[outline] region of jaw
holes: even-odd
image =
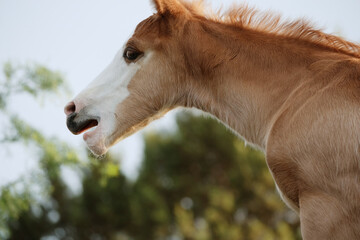
[[[137,125],[129,128],[125,130],[117,129],[113,132],[106,131],[101,125],[97,127],[93,130],[91,130],[83,135],[83,139],[87,145],[88,148],[94,155],[99,156],[106,154],[110,147],[127,137],[133,134],[143,127],[140,124]],[[148,124],[144,124],[143,126],[144,127]]]
[[[93,130],[91,130],[83,135],[83,140],[86,142],[87,146],[92,153],[97,156],[100,156],[105,154],[108,150],[108,148],[105,143],[106,137],[100,125]]]
[[[83,138],[86,143],[88,148],[94,155],[99,156],[106,154],[109,148],[118,142],[130,136],[146,126],[153,121],[163,116],[168,110],[164,110],[139,121],[116,121],[116,123],[109,121],[107,123],[100,121],[99,125],[92,130],[86,132],[83,136]]]
[[[98,126],[84,133],[83,138],[89,149],[94,155],[99,156],[106,154],[109,148],[121,140],[131,135],[137,131],[141,128],[148,124],[142,124],[142,122],[146,122],[148,121],[143,121],[139,124],[127,122],[127,123],[123,122],[122,125],[120,120],[115,122],[115,118],[110,119],[106,118],[101,118],[105,120],[100,121]]]
[[[111,145],[112,144],[108,144],[107,138],[108,140],[115,130],[114,117],[109,118],[102,118],[97,126],[84,133],[83,138],[89,149],[94,155],[99,156],[106,154]]]

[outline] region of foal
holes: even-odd
[[[360,239],[360,47],[343,39],[314,30],[302,21],[282,23],[278,17],[258,14],[256,10],[244,7],[233,10],[221,17],[205,15],[200,3],[190,3],[177,0],[153,0],[157,13],[138,24],[133,35],[115,57],[110,66],[71,102],[65,108],[68,128],[76,135],[92,127],[97,126],[93,131],[86,132],[83,137],[91,151],[98,155],[105,154],[109,147],[170,110],[179,107],[195,107],[213,115],[246,140],[259,147],[266,153],[267,163],[284,201],[300,215],[303,239]]]

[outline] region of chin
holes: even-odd
[[[88,149],[92,152],[91,153],[97,157],[101,156],[106,154],[108,150],[109,149],[105,147],[100,145],[91,145],[87,143],[87,145]]]
[[[101,156],[107,153],[107,152],[109,148],[106,143],[107,136],[106,138],[106,136],[102,130],[101,126],[99,126],[94,129],[94,130],[84,133],[83,138],[89,150],[96,156]]]

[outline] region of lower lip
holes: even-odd
[[[83,134],[83,140],[86,141],[90,136],[92,132],[93,131],[90,131]]]
[[[85,142],[88,138],[89,137],[87,133],[86,132],[83,136],[83,139]]]
[[[90,129],[83,134],[83,140],[85,141],[89,139],[92,135],[94,135],[97,130],[98,130],[99,126],[95,126],[97,127],[94,127]]]

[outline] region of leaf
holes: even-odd
[[[10,81],[12,78],[15,72],[15,70],[13,66],[10,62],[6,62],[3,67],[3,71],[6,78],[6,81]]]

